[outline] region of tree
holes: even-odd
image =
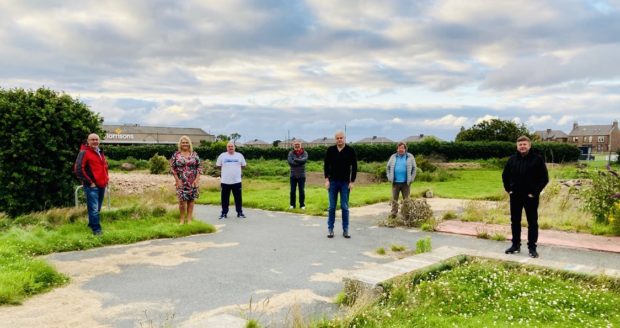
[[[278,139],[279,140],[274,140],[272,143],[273,147],[278,147],[279,145],[282,141]]]
[[[469,129],[462,128],[456,137],[456,141],[505,141],[516,142],[517,138],[523,135],[533,139],[533,136],[524,124],[518,125],[514,122],[506,120],[496,119],[487,120],[474,125]]]
[[[18,88],[9,90],[0,88],[0,210],[12,216],[53,207],[70,205],[73,200],[74,188],[77,184],[72,167],[81,145],[86,139],[89,133],[98,133],[103,139],[102,120],[98,114],[94,113],[83,103],[66,94],[42,88],[35,91]]]
[[[229,141],[229,137],[228,136],[223,134],[220,134],[216,136],[216,141],[225,141],[225,142]]]
[[[230,135],[230,139],[228,140],[232,140],[234,143],[241,138],[241,135],[235,132]]]

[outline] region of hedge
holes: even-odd
[[[407,144],[410,153],[434,157],[439,157],[448,161],[467,159],[477,159],[500,158],[507,157],[516,152],[516,145],[512,142],[442,142],[431,140]],[[168,157],[176,150],[177,145],[109,145],[104,148],[107,156],[112,159],[121,160],[130,156],[139,159],[149,160],[156,153]],[[544,156],[547,162],[558,163],[576,161],[579,155],[579,149],[574,145],[549,142],[533,143],[533,148]],[[360,160],[368,162],[386,161],[395,152],[396,144],[388,145],[368,145],[352,144]],[[274,147],[264,148],[240,146],[236,150],[244,155],[246,159],[278,159],[285,160],[290,149]],[[226,151],[226,143],[219,142],[210,144],[204,144],[193,148],[201,158],[215,160],[220,153]],[[322,160],[326,150],[326,146],[306,148],[311,160]]]

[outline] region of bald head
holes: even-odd
[[[100,139],[98,135],[94,133],[90,134],[89,135],[87,141],[89,147],[93,148],[94,149],[98,148],[100,140]]]

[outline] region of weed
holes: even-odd
[[[375,251],[376,253],[380,255],[384,255],[386,254],[386,250],[382,247],[378,248]]]
[[[406,250],[406,246],[400,245],[391,245],[391,250],[394,252],[401,252]]]
[[[445,220],[449,220],[458,219],[458,215],[453,211],[447,211],[447,212],[443,214],[442,219]]]
[[[418,254],[429,252],[432,250],[431,241],[431,239],[428,235],[427,237],[420,239],[416,242],[416,246],[415,253]]]

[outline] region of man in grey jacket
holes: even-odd
[[[308,158],[308,154],[302,147],[300,141],[295,140],[293,143],[293,150],[290,151],[288,155],[288,161],[290,168],[290,209],[294,209],[296,206],[296,190],[298,185],[299,191],[299,204],[301,209],[305,210],[305,182],[306,178],[305,173],[305,166]]]
[[[416,174],[416,164],[414,156],[410,153],[407,152],[407,146],[403,141],[397,144],[397,152],[391,156],[387,163],[386,172],[388,180],[392,183],[392,199],[391,203],[392,207],[391,216],[396,217],[398,210],[398,201],[399,193],[402,193],[403,200],[409,198],[410,192],[410,184],[414,181]]]

